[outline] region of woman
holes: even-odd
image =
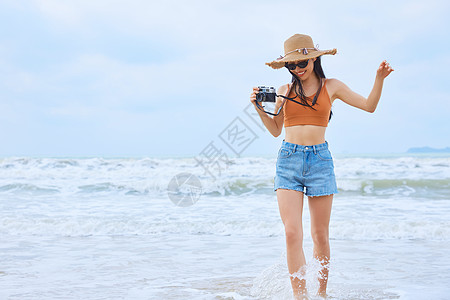
[[[303,277],[304,273],[305,259],[302,244],[303,238],[302,215],[304,193],[307,197],[311,218],[311,235],[314,243],[313,256],[321,263],[318,296],[326,297],[330,253],[329,238],[329,225],[333,196],[337,192],[333,160],[324,136],[331,114],[331,107],[334,100],[339,99],[350,105],[369,112],[374,112],[379,101],[384,80],[393,70],[386,61],[382,62],[377,70],[374,86],[367,99],[353,91],[342,82],[336,79],[326,79],[321,66],[321,55],[336,53],[336,49],[322,51],[316,48],[310,36],[295,34],[284,42],[285,55],[272,62],[266,64],[275,69],[286,67],[292,75],[292,82],[279,87],[277,95],[275,110],[279,112],[271,117],[263,111],[256,101],[258,88],[254,87],[250,99],[255,106],[265,126],[273,136],[277,137],[281,134],[284,123],[286,134],[278,154],[274,184],[274,190],[277,194],[280,215],[285,228],[288,267],[295,299],[301,299],[306,293],[306,283]]]

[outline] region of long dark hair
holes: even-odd
[[[292,80],[291,81],[293,85],[295,93],[298,97],[303,105],[315,110],[313,106],[309,104],[307,100],[308,98],[304,93],[303,87],[302,86],[301,81],[293,72],[289,70],[292,76]],[[325,79],[326,77],[324,73],[323,69],[321,65],[321,56],[318,56],[314,62],[314,66],[313,70],[318,77],[321,78]],[[331,110],[330,113],[329,120],[330,120],[333,114]]]

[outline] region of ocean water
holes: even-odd
[[[14,157],[0,159],[0,299],[292,299],[286,261],[284,231],[273,186],[276,158],[249,157],[235,158],[213,170],[201,167],[194,158],[119,158],[113,159],[91,158],[39,158]],[[334,199],[330,226],[331,264],[328,288],[329,299],[450,299],[450,155],[407,155],[349,156],[334,156],[339,192]],[[311,299],[320,299],[315,296],[317,263],[313,260],[308,207],[305,200],[304,215],[304,248],[308,264],[307,281]]]

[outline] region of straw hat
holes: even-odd
[[[275,69],[279,69],[285,66],[285,62],[294,62],[308,59],[317,57],[322,55],[327,54],[333,55],[337,53],[337,49],[327,50],[320,50],[314,46],[313,40],[310,36],[306,35],[299,34],[295,34],[289,38],[284,42],[284,47],[285,55],[280,57],[273,61],[265,64]]]

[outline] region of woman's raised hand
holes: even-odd
[[[381,78],[379,79],[383,79],[385,78],[394,70],[385,59],[380,65],[377,71],[377,77]]]

